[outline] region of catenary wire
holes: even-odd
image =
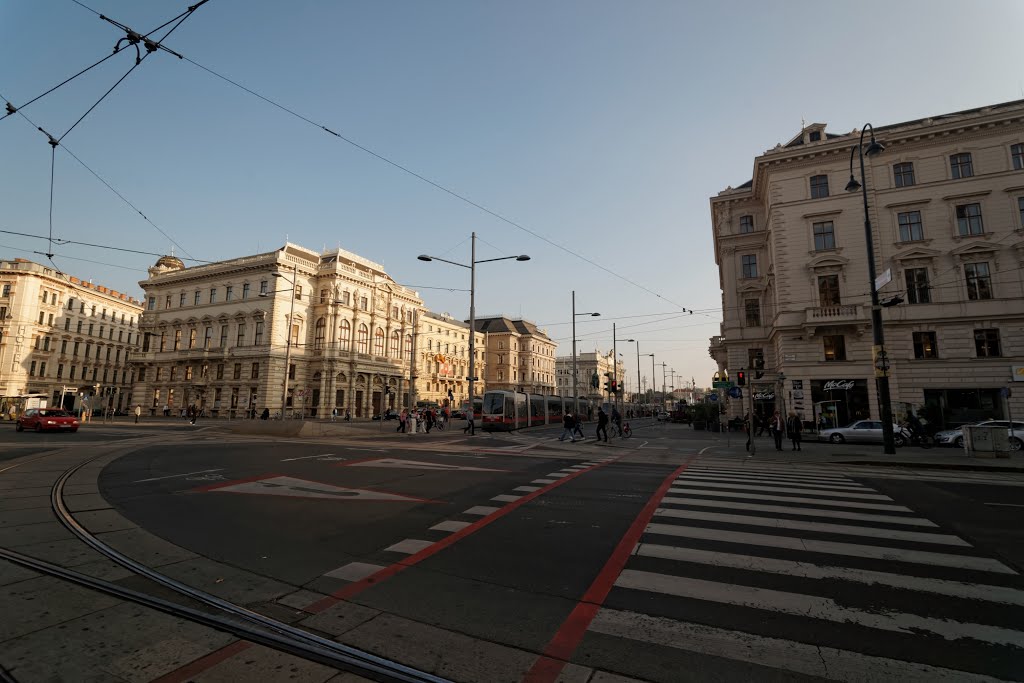
[[[5,119],[18,111],[27,107],[63,86],[92,69],[118,54],[115,52],[106,56],[101,59],[39,95],[26,102],[18,107],[14,107],[5,99],[9,106],[7,113],[0,117],[0,120]]]

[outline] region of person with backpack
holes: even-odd
[[[801,442],[802,422],[794,411],[790,411],[787,421],[786,426],[788,436],[791,440],[792,446],[791,450],[796,451],[801,451]]]
[[[558,441],[564,441],[567,435],[572,443],[576,443],[575,432],[578,423],[574,418],[572,414],[567,412],[563,417],[563,432]]]

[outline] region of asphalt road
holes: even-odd
[[[234,439],[206,430],[177,443],[147,447],[108,466],[100,477],[101,493],[124,515],[160,537],[218,562],[294,588],[286,602],[305,626],[416,664],[428,656],[409,645],[437,633],[528,655],[526,681],[552,681],[578,665],[642,680],[973,680],[972,675],[1024,680],[1024,542],[1021,501],[1024,474],[858,470],[820,461],[793,461],[715,452],[716,438],[676,425],[639,428],[633,440],[560,445],[556,429],[429,442],[399,435],[339,442]],[[449,672],[457,680],[496,680],[494,657],[481,655]],[[429,657],[467,658],[449,644]],[[360,641],[373,624],[382,624],[382,640]]]

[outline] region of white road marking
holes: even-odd
[[[569,476],[569,474],[568,473],[558,472],[554,472],[546,475],[545,474],[546,477],[555,478],[563,478]]]
[[[705,481],[711,481],[731,483],[770,485],[805,488],[853,491],[872,491],[874,490],[855,483],[839,483],[815,481],[801,481],[782,479],[771,477],[755,477],[709,474],[700,474],[687,472],[677,480],[686,481],[699,484]]]
[[[390,458],[384,458],[358,462],[354,462],[346,467],[354,467],[391,468],[404,469],[447,471],[498,472],[503,472],[507,470],[448,464]]]
[[[743,491],[749,491],[783,493],[793,493],[803,495],[820,495],[826,497],[848,498],[874,500],[892,500],[890,497],[880,494],[812,489],[805,489],[782,487],[709,482],[701,481],[698,485],[709,488],[737,489]],[[682,481],[677,479],[675,483],[685,485],[691,482]],[[677,491],[669,489],[673,492]]]
[[[286,462],[302,460],[307,459],[317,458],[329,456],[334,456],[333,452],[324,454],[305,456],[294,458],[289,458],[281,460],[281,462]]]
[[[694,477],[705,478],[723,478],[727,480],[746,480],[752,483],[772,481],[806,485],[813,485],[859,487],[864,486],[848,479],[840,478],[796,477],[771,473],[751,473],[741,472],[737,473],[702,470],[692,470],[688,469],[682,476],[686,478]]]
[[[537,484],[541,484],[545,485],[553,483],[557,480],[553,479],[536,479],[531,482],[532,483]]]
[[[413,539],[406,539],[384,549],[386,551],[396,552],[406,554],[413,554],[433,544],[432,541]]]
[[[510,495],[506,494],[502,494],[491,498],[491,500],[501,502],[513,502],[520,499],[523,496]]]
[[[464,511],[463,514],[485,516],[496,512],[501,508],[490,506],[475,506]]]
[[[1018,573],[995,559],[915,550],[789,537],[667,524],[648,524],[647,533],[768,547],[781,548],[799,551],[915,563],[1014,575]]]
[[[352,562],[336,569],[325,573],[324,575],[334,578],[350,581],[358,581],[379,571],[386,568],[380,565],[360,562]]]
[[[851,651],[762,636],[624,611],[602,608],[589,626],[589,631],[696,653],[703,654],[846,683],[895,680],[905,683],[998,683],[996,679],[987,676],[911,662],[868,655]]]
[[[775,528],[859,536],[967,547],[971,547],[970,543],[956,536],[947,534],[900,530],[821,522],[731,514],[683,509],[669,509],[659,508],[655,513],[655,517],[663,517]]]
[[[535,486],[520,486],[513,489],[515,491],[530,493],[541,489],[543,487]]]
[[[188,473],[164,476],[139,480],[132,483],[141,483],[162,480],[173,478],[185,477],[200,474],[223,471],[226,468],[219,468],[215,469],[211,469]]]
[[[804,470],[796,470],[781,468],[758,468],[750,466],[738,467],[712,467],[700,465],[695,465],[687,470],[686,473],[697,472],[731,475],[762,476],[774,476],[795,479],[828,480],[838,482],[851,482],[845,474],[827,473],[810,473]]]
[[[899,524],[914,526],[937,527],[935,523],[929,520],[917,517],[907,517],[815,508],[805,508],[776,505],[768,505],[735,501],[726,501],[699,499],[684,499],[669,497],[665,497],[661,504],[680,504],[695,507],[703,507],[783,513],[799,516],[833,518]]]
[[[851,623],[886,631],[914,634],[923,631],[933,633],[951,641],[970,639],[1000,645],[1024,647],[1024,632],[988,625],[928,617],[876,608],[870,611],[840,605],[833,599],[796,593],[626,569],[621,574],[614,584],[619,587],[739,606],[841,623]]]
[[[431,530],[450,532],[455,532],[465,528],[471,525],[471,522],[449,520],[434,525],[428,528]]]
[[[685,488],[678,486],[669,490],[678,494],[712,496],[722,498],[749,500],[767,500],[781,502],[808,503],[835,507],[880,510],[899,512],[914,512],[907,507],[893,504],[869,503],[854,501],[841,501],[824,499],[748,493],[742,493],[712,490],[706,490],[698,488]],[[684,503],[690,499],[665,497],[665,501]]]
[[[1024,504],[1014,504],[1006,503],[990,502],[986,502],[985,505],[995,506],[1018,507],[1024,507]]]
[[[231,484],[210,490],[214,493],[233,493],[328,499],[343,501],[395,501],[422,502],[422,499],[398,494],[362,489],[340,487],[329,484],[284,476],[275,476],[260,480]]]
[[[843,567],[822,565],[764,557],[728,553],[689,548],[644,543],[638,546],[634,554],[641,556],[801,577],[811,579],[836,579],[872,585],[883,585],[896,588],[932,593],[960,598],[986,601],[1010,605],[1024,606],[1024,591],[1008,587],[978,584]]]

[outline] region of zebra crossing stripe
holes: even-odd
[[[914,563],[1015,575],[1018,573],[995,559],[963,555],[955,555],[926,551],[818,540],[698,527],[652,523],[647,526],[647,533],[672,536],[795,550],[800,551]]]
[[[905,506],[893,504],[866,503],[851,501],[826,500],[818,498],[810,498],[748,493],[742,493],[694,488],[685,488],[678,484],[670,491],[679,494],[713,496],[719,498],[750,500],[762,500],[780,502],[805,503],[847,508],[865,509],[898,512],[914,512]],[[670,497],[666,496],[665,501],[684,503],[689,499]]]
[[[873,490],[856,483],[841,483],[810,481],[797,481],[768,477],[762,477],[709,474],[692,474],[688,473],[681,480],[686,481],[710,481],[731,482],[751,484],[768,484],[797,487],[842,490],[854,490],[870,491]]]
[[[890,497],[881,494],[826,490],[818,489],[807,489],[727,483],[719,483],[708,481],[700,481],[699,485],[708,488],[736,489],[743,491],[751,491],[775,493],[793,493],[803,495],[818,495],[829,497],[893,501]],[[676,479],[676,485],[691,483],[684,480]],[[677,489],[670,489],[670,493],[677,493]]]
[[[846,475],[816,475],[798,474],[779,469],[764,470],[731,468],[698,468],[686,471],[688,475],[692,473],[702,473],[735,476],[761,477],[766,476],[789,479],[796,481],[816,481],[840,483],[854,483]]]
[[[832,518],[927,527],[938,527],[935,523],[929,520],[917,517],[908,517],[816,508],[804,508],[741,502],[737,501],[726,501],[690,498],[679,498],[666,496],[661,503],[668,505],[677,504],[693,507],[704,507],[782,513],[798,516]]]
[[[775,528],[859,536],[967,547],[971,547],[970,543],[956,536],[947,534],[888,529],[821,522],[741,515],[681,509],[663,509],[655,511],[655,516],[755,526],[763,526]]]
[[[881,585],[897,588],[1009,605],[1024,606],[1024,591],[1002,586],[978,584],[827,565],[821,565],[773,558],[736,554],[682,547],[643,543],[635,551],[635,555],[677,561],[785,575],[811,579],[835,579],[871,585]]]
[[[846,683],[863,683],[878,681],[896,680],[902,683],[999,683],[998,679],[982,675],[833,648],[768,637],[625,611],[602,608],[588,628],[593,632],[700,654],[708,655]]]
[[[892,632],[916,634],[925,631],[938,635],[950,641],[971,639],[992,644],[1024,648],[1024,632],[995,626],[928,617],[876,608],[871,611],[840,605],[834,599],[775,590],[627,569],[622,572],[615,583],[617,587],[701,600],[841,623],[849,623]]]

